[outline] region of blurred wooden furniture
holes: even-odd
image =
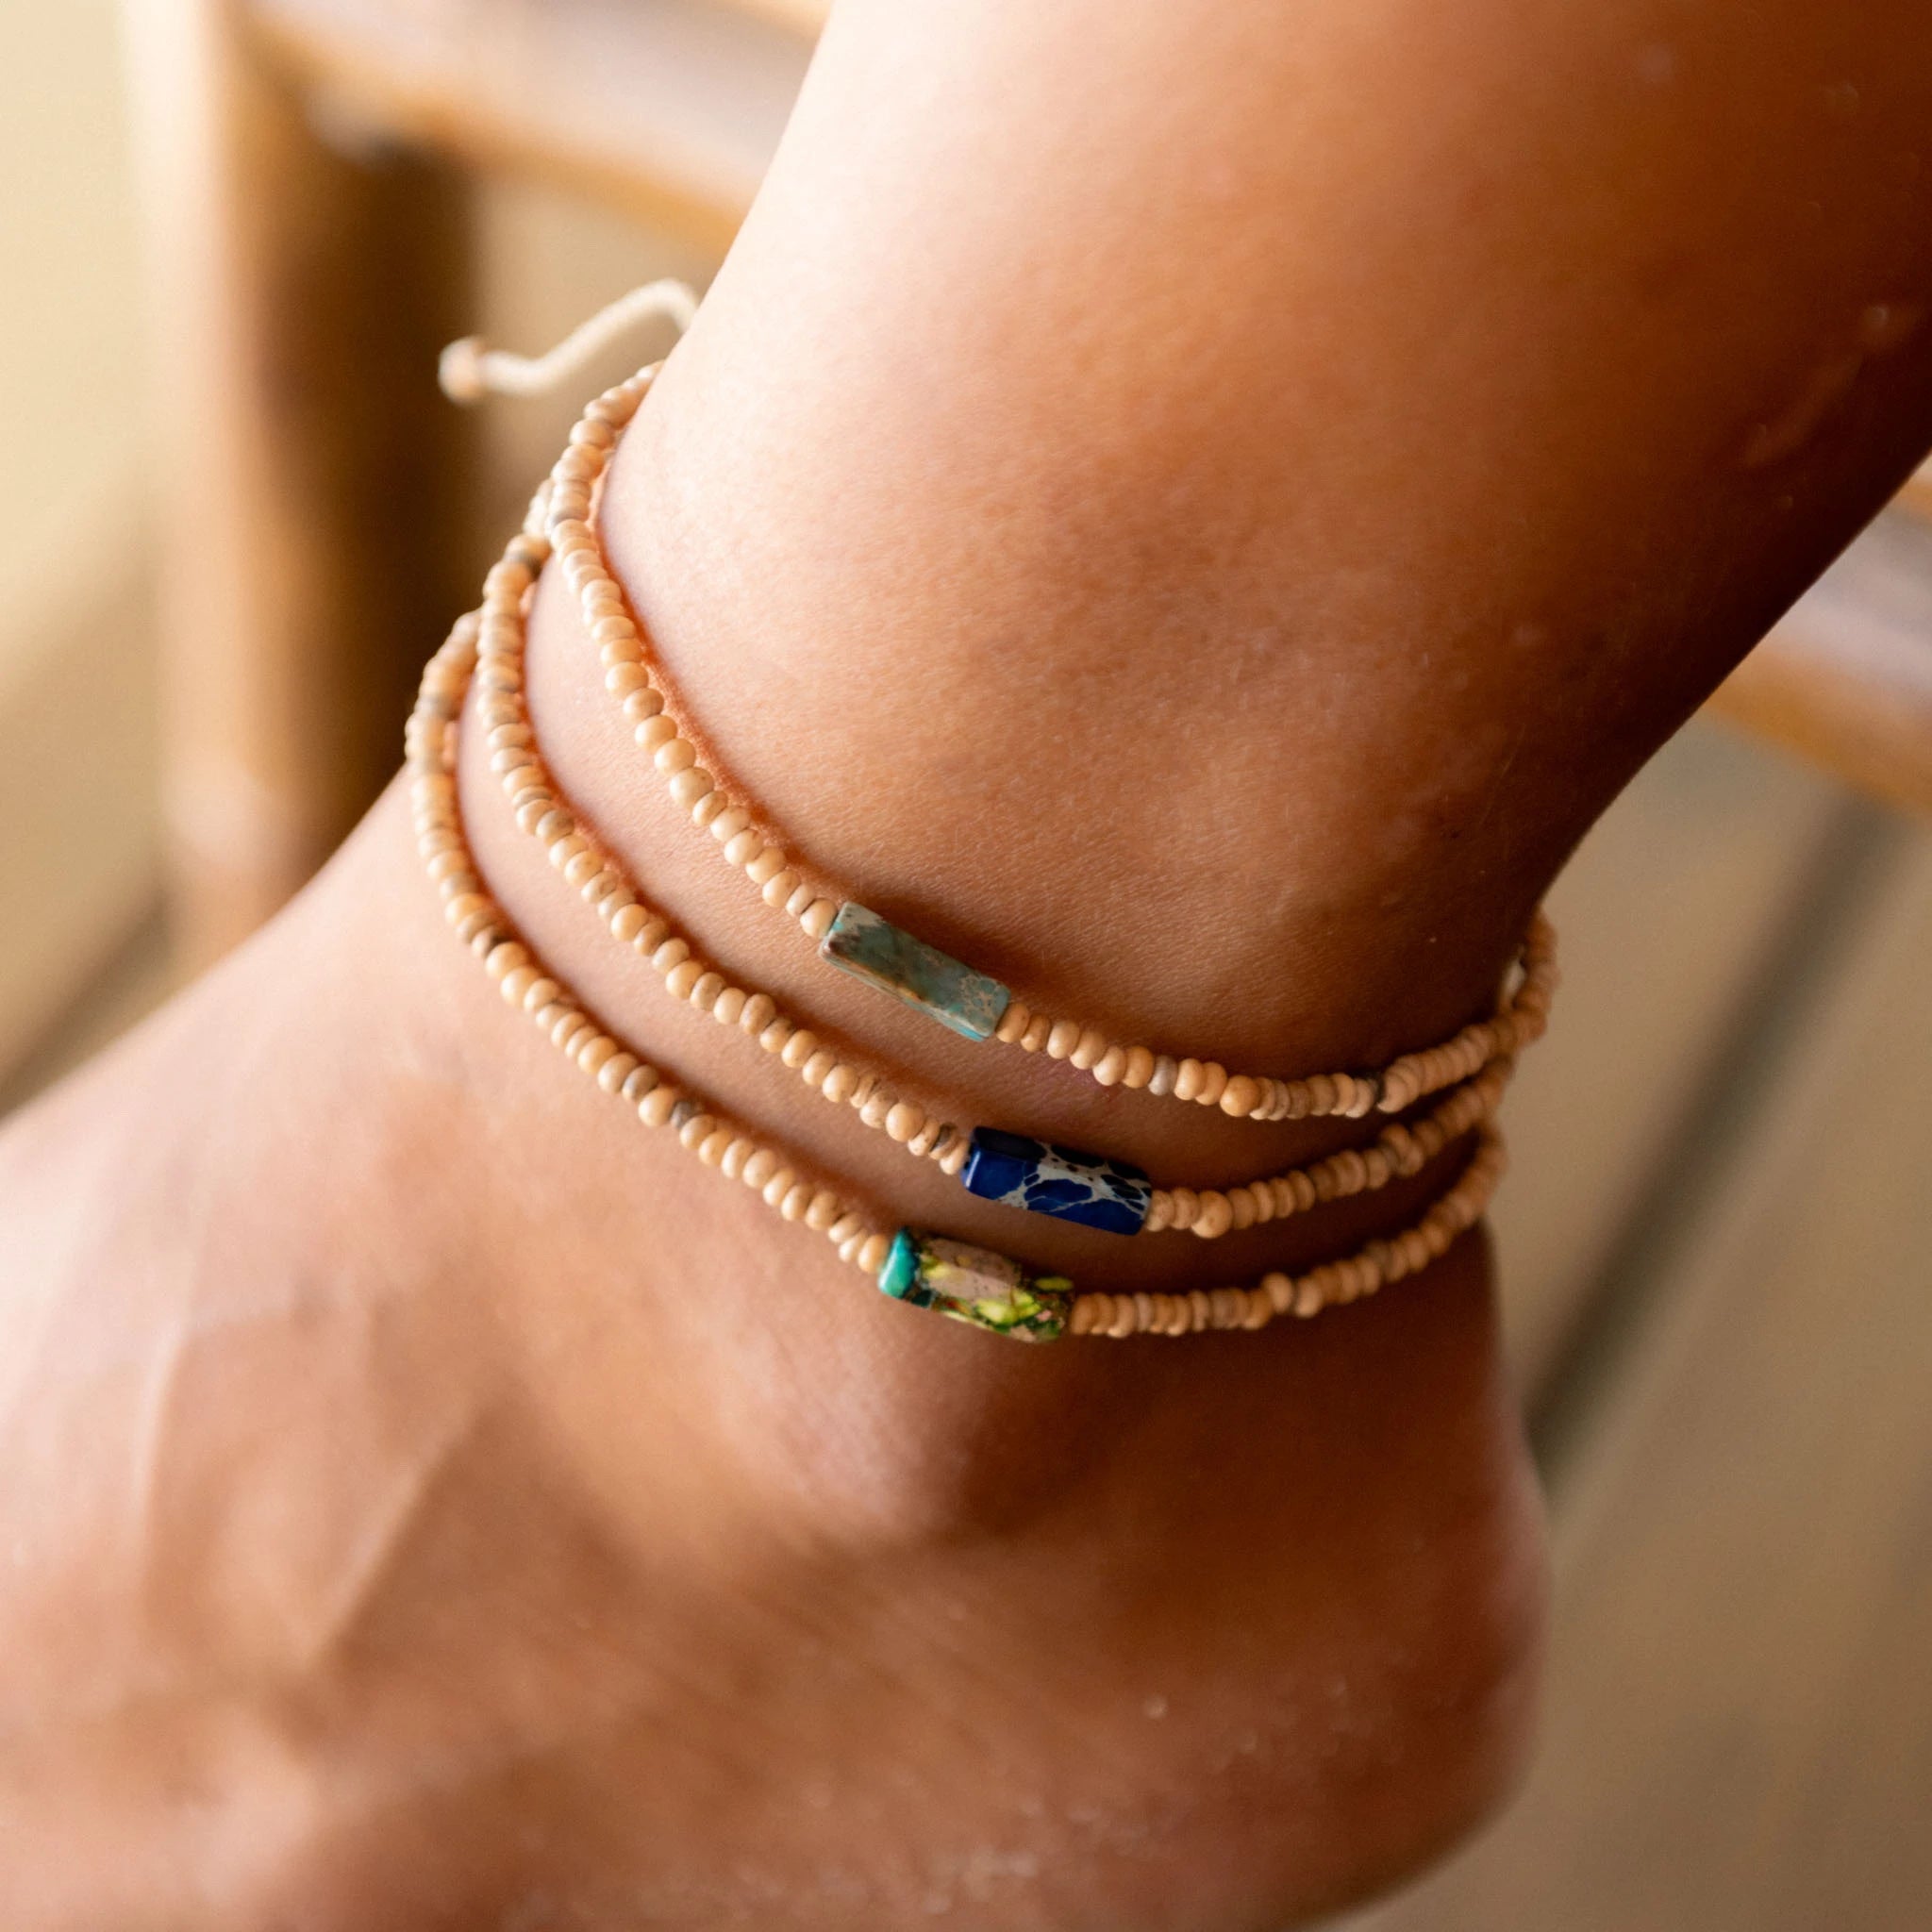
[[[264,918],[318,862],[392,764],[401,687],[461,593],[424,540],[458,500],[458,427],[426,381],[435,344],[464,330],[459,170],[508,170],[568,188],[715,251],[724,249],[750,204],[803,75],[827,0],[126,0],[136,27],[135,74],[145,107],[169,392],[176,408],[176,588],[170,623],[168,779],[180,904],[190,952],[206,958]],[[1932,810],[1932,522],[1907,496],[1791,614],[1713,702],[1717,711],[1892,801]]]

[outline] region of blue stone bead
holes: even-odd
[[[849,902],[841,906],[819,946],[820,957],[834,966],[928,1014],[958,1034],[977,1041],[991,1036],[1011,999],[1008,988],[898,928],[862,906]]]
[[[1129,1164],[991,1128],[974,1128],[960,1179],[970,1191],[981,1197],[1119,1234],[1138,1233],[1147,1215],[1153,1189],[1146,1174]]]
[[[881,1291],[910,1306],[928,1307],[968,1324],[1020,1340],[1042,1342],[1061,1337],[1071,1307],[1073,1285],[1062,1276],[1033,1276],[1019,1261],[949,1238],[901,1228],[877,1276]]]

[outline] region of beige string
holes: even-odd
[[[697,298],[688,284],[668,278],[637,287],[595,313],[547,352],[534,358],[490,347],[479,335],[454,341],[441,353],[438,380],[447,398],[461,405],[474,405],[491,394],[527,399],[553,393],[605,351],[649,322],[668,319],[681,336],[696,313]]]

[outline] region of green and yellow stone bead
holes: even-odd
[[[949,1238],[901,1228],[877,1276],[881,1292],[912,1306],[927,1307],[990,1332],[1036,1342],[1057,1340],[1063,1334],[1071,1307],[1073,1283],[1058,1275],[1032,1275],[1015,1259]]]

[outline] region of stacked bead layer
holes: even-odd
[[[972,1134],[904,1096],[878,1073],[842,1056],[783,1011],[767,992],[740,986],[707,962],[572,810],[543,763],[522,691],[525,630],[521,602],[491,608],[482,638],[479,677],[490,694],[483,712],[491,761],[519,826],[544,845],[551,862],[594,908],[614,938],[650,964],[668,994],[701,1010],[777,1058],[822,1098],[849,1105],[861,1120],[986,1199],[1125,1235],[1185,1228],[1204,1240],[1259,1224],[1414,1174],[1453,1140],[1489,1116],[1503,1093],[1512,1062],[1500,1058],[1450,1094],[1434,1115],[1410,1126],[1393,1122],[1372,1146],[1228,1190],[1153,1189],[1137,1168],[983,1126]],[[958,979],[968,971],[927,948],[931,958],[909,968],[929,997],[968,1012],[977,995]],[[626,620],[606,620],[601,650],[607,675],[626,682],[641,644]],[[528,529],[505,558],[506,584],[535,569],[541,537]],[[642,392],[636,377],[603,400],[618,415]],[[655,692],[631,691],[626,711],[657,716]],[[874,941],[862,922],[849,928],[855,958]],[[826,943],[838,936],[849,906],[835,920]],[[874,954],[869,970],[882,969],[889,955]]]
[[[711,831],[728,863],[743,871],[766,905],[785,910],[821,948],[823,957],[970,1038],[988,1038],[1070,1063],[1100,1083],[1217,1108],[1230,1116],[1270,1122],[1319,1116],[1404,1112],[1419,1099],[1468,1079],[1491,1061],[1512,1058],[1542,1033],[1555,986],[1554,935],[1540,912],[1524,940],[1519,985],[1490,1018],[1473,1023],[1442,1045],[1407,1054],[1381,1070],[1290,1078],[1228,1072],[1218,1063],[1117,1043],[1098,1029],[1036,1011],[1000,984],[903,932],[840,891],[812,883],[811,870],[762,829],[753,809],[701,760],[691,734],[674,721],[661,672],[645,664],[641,625],[606,560],[593,521],[593,497],[616,443],[655,372],[650,369],[591,404],[547,485],[546,527],[579,599],[586,626],[601,646],[616,644],[631,654],[607,665],[606,683],[680,808]]]
[[[491,573],[482,619],[462,619],[425,669],[406,745],[418,848],[442,900],[446,918],[511,1006],[527,1013],[551,1041],[606,1092],[627,1104],[645,1126],[673,1128],[681,1147],[753,1189],[785,1220],[799,1221],[831,1240],[843,1259],[874,1274],[891,1253],[891,1240],[832,1190],[812,1187],[782,1153],[703,1105],[603,1031],[523,944],[483,886],[463,833],[455,776],[456,724],[478,656],[478,639],[529,584],[529,565],[516,549]],[[484,716],[506,689],[501,673],[485,672]]]
[[[988,1331],[1043,1341],[1065,1333],[1116,1337],[1258,1328],[1279,1316],[1306,1316],[1360,1297],[1428,1265],[1480,1216],[1501,1174],[1501,1142],[1487,1122],[1474,1155],[1457,1181],[1407,1230],[1297,1275],[1271,1272],[1257,1285],[1176,1294],[1079,1292],[1060,1276],[1036,1276],[1015,1260],[956,1241],[906,1230],[890,1239],[834,1190],[812,1187],[779,1150],[705,1107],[602,1029],[521,941],[484,887],[463,832],[456,781],[458,723],[473,675],[481,688],[478,713],[490,729],[527,730],[518,665],[524,602],[547,547],[541,537],[525,532],[489,575],[481,614],[461,620],[426,668],[406,739],[411,802],[419,849],[449,923],[500,989],[602,1091],[625,1104],[645,1126],[673,1128],[680,1145],[704,1163],[750,1187],[780,1216],[825,1234],[842,1259],[870,1273],[888,1296],[929,1307]],[[588,874],[575,883],[597,904],[624,888]],[[525,749],[528,741],[506,740],[503,749]]]

